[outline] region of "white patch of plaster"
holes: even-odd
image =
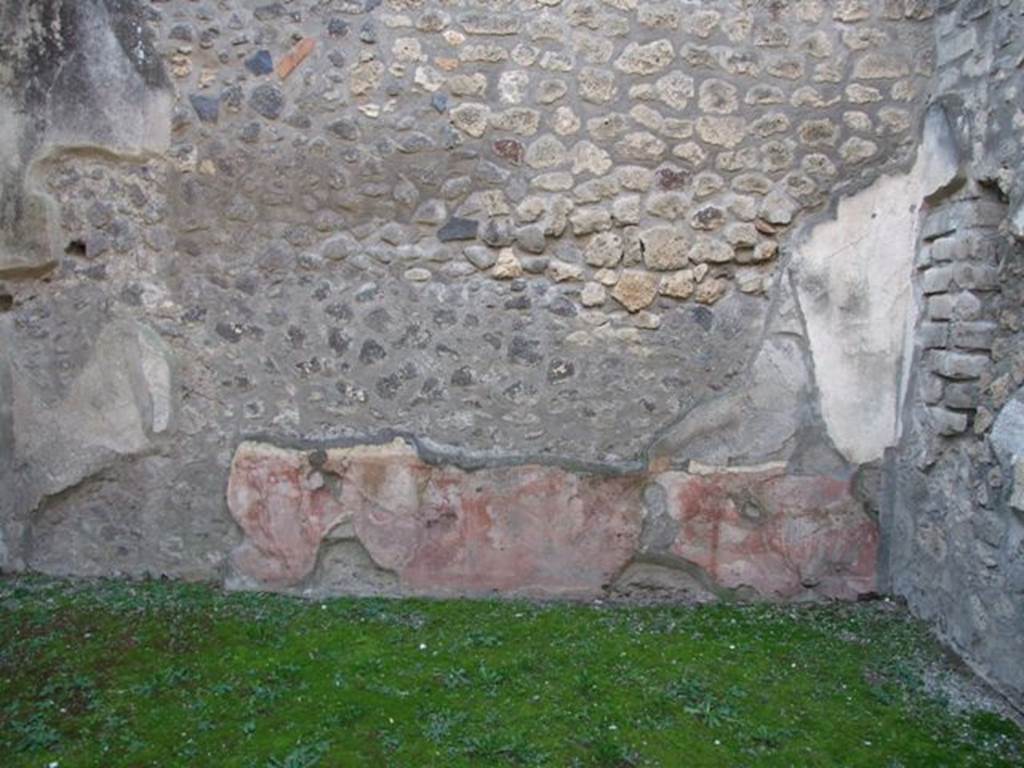
[[[824,421],[836,447],[850,462],[861,463],[880,459],[886,447],[894,445],[899,433],[898,411],[906,381],[902,364],[916,315],[912,286],[913,263],[920,226],[920,209],[924,199],[952,183],[959,171],[956,147],[945,114],[939,109],[930,110],[914,167],[906,175],[881,177],[869,187],[839,202],[834,219],[814,226],[795,250],[791,268],[806,322]]]

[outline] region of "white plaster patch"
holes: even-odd
[[[909,174],[882,177],[867,188],[839,202],[834,219],[814,226],[796,249],[791,266],[799,298],[805,316],[823,417],[830,435],[838,450],[851,462],[860,463],[880,459],[885,448],[895,444],[899,432],[898,411],[906,381],[903,360],[915,314],[911,279],[920,223],[919,210],[925,198],[951,183],[959,172],[956,147],[943,111],[934,108],[927,117],[924,138]]]

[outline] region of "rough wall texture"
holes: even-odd
[[[947,105],[958,135],[962,167],[957,181],[928,203],[917,253],[915,287],[919,315],[908,392],[902,411],[903,437],[888,461],[883,521],[885,586],[906,597],[914,610],[935,622],[943,636],[984,674],[1021,702],[1024,692],[1024,388],[1024,341],[1021,312],[1024,300],[1024,233],[1017,225],[1024,181],[1021,92],[1024,82],[1024,2],[947,2],[937,18],[938,60],[936,98]]]
[[[980,4],[960,28],[926,0],[600,0],[344,0],[245,2],[6,2],[0,54],[0,226],[0,567],[74,573],[156,573],[301,592],[592,595],[652,593],[695,597],[850,598],[876,590],[880,468],[917,396],[910,376],[917,310],[914,275],[922,205],[961,184],[962,111],[932,102],[938,36],[986,22]],[[1006,147],[986,136],[985,161],[1000,168]],[[1000,120],[1019,120],[1005,93]]]

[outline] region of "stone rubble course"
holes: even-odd
[[[851,599],[879,589],[903,596],[990,680],[1021,696],[1024,468],[1014,409],[1024,398],[1020,257],[1024,192],[1019,136],[1024,6],[1020,0],[488,0],[220,0],[7,0],[0,11],[0,569],[79,574],[154,574],[225,581],[233,587],[392,594],[659,595],[690,599]]]

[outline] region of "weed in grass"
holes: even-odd
[[[320,764],[330,747],[329,743],[324,740],[310,744],[297,746],[282,759],[272,758],[266,762],[265,768],[313,768]]]

